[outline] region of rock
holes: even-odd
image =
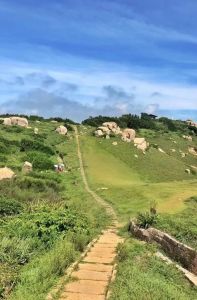
[[[120,129],[115,122],[106,122],[101,125],[103,126],[99,126],[95,132],[95,136],[99,137],[102,136],[108,136],[106,135],[111,136],[109,135],[113,133],[115,134],[119,134],[121,132]]]
[[[108,128],[111,130],[119,128],[118,127],[118,125],[114,122],[105,122],[101,125]]]
[[[25,161],[22,168],[22,172],[27,173],[31,172],[33,168],[32,169],[32,164],[30,162],[26,161]]]
[[[185,169],[185,172],[189,174],[191,174],[191,170],[189,169]]]
[[[138,149],[143,151],[144,154],[147,148],[148,148],[149,144],[145,139],[146,138],[135,138],[134,140],[134,144],[137,148]]]
[[[59,123],[55,120],[51,120],[51,123]]]
[[[3,124],[4,125],[9,126],[13,125],[12,124],[11,118],[5,118]]]
[[[134,140],[134,144],[137,145],[139,145],[145,142],[145,138],[135,138]]]
[[[159,148],[158,147],[158,151],[162,153],[166,153],[165,152],[163,149]]]
[[[106,135],[106,139],[110,139],[110,136],[108,135]]]
[[[110,133],[110,131],[108,127],[100,126],[100,128],[99,126],[97,130],[100,130],[107,135],[111,134]]]
[[[181,153],[181,157],[183,158],[187,155],[185,153]]]
[[[34,128],[34,134],[38,134],[38,128]]]
[[[138,158],[138,155],[136,154],[133,156],[136,158]]]
[[[188,150],[190,154],[197,156],[197,148],[195,147],[189,147]]]
[[[115,146],[119,144],[116,142],[112,142],[112,146],[113,145]]]
[[[131,129],[127,128],[123,130],[122,135],[122,140],[128,142],[130,142],[134,140],[135,138],[136,133],[134,129]]]
[[[102,137],[104,135],[102,130],[96,130],[94,133],[96,137]]]
[[[192,137],[190,136],[183,135],[182,137],[187,140],[190,141],[192,141]]]
[[[8,118],[4,118],[4,120],[3,124],[6,125],[10,126],[15,125],[21,126],[24,127],[28,127],[28,120],[26,118],[18,117],[10,117]]]
[[[176,152],[176,150],[175,149],[171,149],[172,152]]]
[[[68,130],[67,129],[65,126],[61,125],[55,130],[57,133],[58,133],[62,135],[66,135]]]
[[[5,168],[0,168],[0,180],[6,179],[10,179],[14,177],[15,175],[15,174],[10,168],[4,167]]]
[[[40,123],[42,123],[38,120],[34,121],[39,124]]]

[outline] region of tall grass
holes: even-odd
[[[64,271],[77,257],[77,253],[72,243],[66,240],[61,240],[48,252],[38,257],[31,261],[22,271],[19,278],[19,281],[15,290],[9,298],[11,300],[43,300],[46,296],[47,291],[53,286],[55,282],[58,278],[58,276],[63,275]]]
[[[153,245],[142,244],[134,240],[130,240],[120,248],[118,270],[116,279],[112,287],[112,293],[110,300],[150,300],[173,300],[177,299],[180,300],[192,300],[197,298],[197,289],[191,287],[189,283],[177,269],[172,265],[168,265],[154,256],[156,250]]]

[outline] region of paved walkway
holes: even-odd
[[[105,230],[96,243],[92,246],[90,250],[84,258],[79,264],[77,270],[72,273],[72,279],[74,280],[66,284],[61,295],[60,296],[59,300],[105,300],[107,295],[109,284],[113,275],[114,269],[114,261],[116,254],[116,248],[119,243],[123,240],[117,235],[116,228],[111,228],[106,230]]]
[[[117,245],[123,241],[117,234],[118,226],[117,217],[112,207],[93,191],[89,187],[85,174],[79,140],[77,127],[75,125],[75,133],[77,145],[78,156],[80,165],[81,175],[87,192],[91,194],[95,201],[96,201],[105,208],[106,212],[112,217],[112,226],[104,231],[79,264],[76,271],[73,271],[71,276],[72,281],[68,283],[64,286],[61,294],[59,300],[102,300],[107,299],[109,285],[115,273],[114,267],[115,263],[116,251]]]

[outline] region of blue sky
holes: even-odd
[[[91,115],[103,114],[108,115],[119,115],[123,113],[139,113],[143,111],[183,119],[192,118],[197,120],[197,2],[193,0],[164,0],[151,0],[147,1],[131,0],[44,0],[40,1],[36,0],[0,0],[0,113],[11,112],[69,117],[77,120],[81,120]]]

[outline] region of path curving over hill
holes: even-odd
[[[113,208],[104,200],[99,196],[92,190],[90,189],[86,176],[85,172],[84,167],[81,150],[80,149],[79,133],[78,132],[77,126],[74,126],[76,141],[77,145],[77,149],[79,161],[81,174],[85,187],[86,190],[94,199],[96,201],[105,208],[107,212],[112,218],[115,225],[118,225],[117,220],[117,216]]]

